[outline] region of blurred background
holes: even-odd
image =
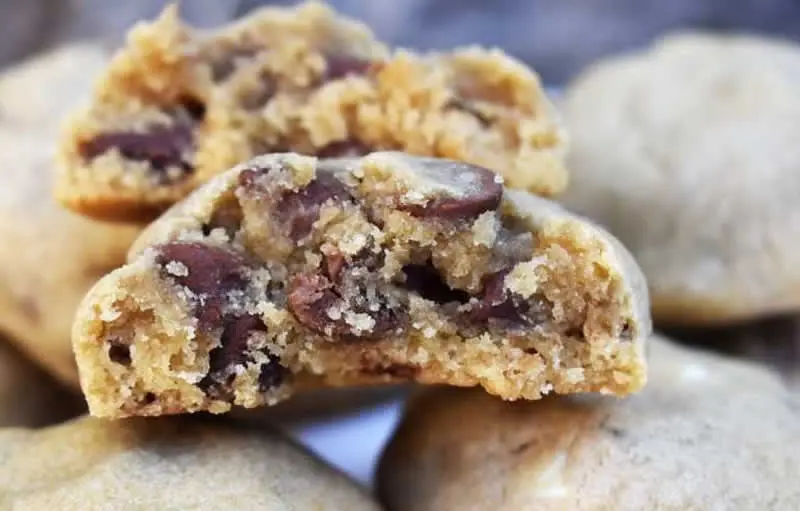
[[[419,49],[443,48],[472,43],[500,47],[534,67],[549,85],[559,86],[600,56],[640,46],[664,32],[680,28],[703,28],[724,31],[746,31],[800,39],[800,0],[411,0],[329,0],[330,4],[342,12],[365,21],[374,29],[379,38],[390,44]],[[4,65],[63,40],[89,36],[102,36],[112,40],[122,37],[126,28],[139,19],[153,17],[168,2],[163,0],[1,0],[0,27],[3,43],[0,47],[0,65]],[[200,26],[212,26],[266,4],[293,4],[297,1],[231,0],[182,0],[181,9],[185,18]]]

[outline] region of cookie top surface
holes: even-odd
[[[12,69],[0,77],[0,141],[5,163],[0,171],[0,237],[3,241],[0,251],[0,329],[10,332],[21,348],[64,380],[77,386],[77,375],[69,342],[69,330],[76,307],[83,295],[98,278],[123,262],[125,252],[140,230],[139,226],[111,225],[92,221],[65,210],[55,203],[52,196],[56,134],[64,114],[88,94],[92,77],[105,61],[100,48],[87,43],[58,49]],[[30,92],[25,100],[23,92],[26,88]]]
[[[56,509],[63,510],[213,509],[270,510],[280,509],[309,510],[379,510],[365,493],[339,473],[323,464],[301,448],[273,433],[245,431],[176,420],[135,420],[111,422],[84,417],[61,425],[35,431],[16,429],[0,429],[0,501],[14,508],[34,510]]]
[[[646,51],[602,61],[571,83],[561,107],[572,136],[570,166],[575,175],[564,201],[568,206],[603,223],[622,240],[641,264],[650,284],[655,320],[667,323],[719,323],[771,313],[793,311],[800,305],[798,257],[792,243],[800,226],[795,210],[800,182],[796,169],[800,163],[800,149],[796,142],[800,132],[800,103],[795,92],[800,82],[800,48],[793,44],[754,37],[687,34],[668,37]]]
[[[795,439],[800,435],[800,406],[795,396],[788,393],[773,374],[751,365],[683,348],[661,338],[650,339],[650,380],[644,392],[624,400],[590,397],[554,398],[535,403],[507,403],[478,392],[443,389],[424,394],[410,405],[407,416],[383,458],[379,474],[380,493],[388,507],[395,510],[476,509],[672,510],[701,509],[793,509],[800,505],[800,491],[795,483],[800,472],[800,450]]]

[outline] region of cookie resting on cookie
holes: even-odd
[[[392,511],[489,511],[592,511],[728,511],[793,511],[800,508],[800,401],[783,387],[775,375],[753,365],[682,347],[655,336],[649,342],[650,377],[647,387],[639,394],[623,400],[590,396],[553,396],[536,403],[506,403],[476,391],[460,389],[435,389],[413,399],[401,424],[383,456],[378,473],[378,492],[386,508]]]
[[[150,220],[214,175],[258,154],[289,151],[323,157],[360,155],[377,150],[395,150],[467,161],[490,168],[504,175],[507,185],[550,196],[563,190],[567,174],[562,162],[566,138],[535,73],[498,50],[470,48],[422,56],[403,51],[392,54],[367,28],[314,2],[294,8],[262,8],[236,23],[213,31],[202,31],[181,23],[174,8],[168,8],[158,20],[136,26],[100,81],[90,107],[76,115],[64,133],[60,155],[61,171],[55,194],[65,206],[89,216],[113,220]]]
[[[504,190],[499,177],[483,168],[460,162],[385,152],[354,159],[319,159],[290,153],[258,157],[214,178],[152,224],[134,244],[127,265],[103,278],[86,297],[73,326],[73,341],[84,391],[93,414],[100,416],[153,415],[203,410],[225,412],[233,405],[250,407],[277,402],[298,389],[318,385],[348,385],[409,380],[465,386],[479,385],[506,399],[536,399],[549,392],[567,393],[593,391],[622,395],[637,391],[647,380],[643,343],[651,330],[644,278],[624,248],[604,231],[525,191]]]

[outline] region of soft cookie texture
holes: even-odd
[[[463,160],[488,167],[504,175],[508,185],[552,196],[567,185],[563,163],[565,136],[535,73],[498,50],[467,48],[442,54],[416,55],[407,51],[390,52],[366,27],[313,2],[290,8],[262,8],[233,24],[212,31],[195,29],[181,22],[174,7],[167,8],[158,20],[133,27],[126,46],[118,53],[99,83],[91,106],[77,114],[65,132],[60,157],[62,165],[55,193],[66,206],[91,217],[116,220],[149,220],[214,175],[258,154],[290,151],[324,157],[361,155],[376,150],[391,150]]]
[[[46,373],[31,362],[27,360],[4,339],[0,338],[0,427],[37,427],[59,422],[78,415],[85,411],[85,405],[78,395],[63,389]]]
[[[85,298],[72,331],[84,391],[94,415],[112,417],[206,410],[223,413],[233,404],[248,407],[279,401],[297,389],[319,385],[347,385],[410,380],[466,386],[480,385],[505,399],[537,399],[544,394],[595,391],[623,395],[638,390],[647,380],[643,343],[650,331],[646,285],[630,256],[609,234],[546,200],[520,191],[504,190],[500,178],[484,168],[460,162],[383,151],[360,158],[320,160],[291,153],[257,157],[215,178],[152,224],[132,247],[128,265],[103,278]]]
[[[774,510],[787,511],[800,509],[800,402],[783,388],[775,375],[748,364],[680,347],[660,337],[650,340],[650,381],[642,393],[623,400],[593,396],[559,396],[532,403],[505,403],[483,393],[460,389],[437,389],[414,399],[401,426],[384,454],[378,474],[379,494],[389,511],[475,510],[674,511]]]
[[[564,199],[565,205],[602,223],[628,247],[642,267],[650,286],[654,320],[659,324],[718,324],[800,309],[800,253],[794,245],[800,233],[800,103],[800,48],[790,43],[746,36],[687,34],[668,37],[646,51],[601,62],[570,84],[562,107],[572,142],[568,165],[575,176]]]
[[[141,229],[137,227],[101,224],[61,209],[52,198],[55,141],[60,117],[87,95],[93,72],[99,70],[105,61],[101,48],[87,43],[63,48],[30,61],[0,77],[0,144],[4,162],[0,169],[0,323],[0,327],[22,350],[61,379],[77,388],[78,379],[70,342],[70,327],[77,307],[84,294],[101,276],[124,262],[126,251]]]
[[[90,418],[81,418],[65,424],[40,430],[0,429],[0,505],[5,509],[77,511],[202,510],[234,509],[244,511],[292,510],[297,511],[378,511],[379,507],[356,485],[299,447],[272,433],[245,431],[172,419],[134,420],[111,422]]]

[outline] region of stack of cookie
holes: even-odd
[[[498,51],[470,48],[426,55],[389,49],[362,25],[313,2],[290,9],[264,8],[223,29],[199,30],[184,23],[173,6],[152,22],[138,24],[112,59],[92,44],[64,48],[0,79],[0,88],[32,97],[30,109],[8,101],[7,153],[19,159],[7,168],[0,203],[8,219],[0,288],[0,327],[25,353],[85,396],[91,416],[36,431],[0,430],[0,501],[23,509],[379,509],[380,505],[349,480],[278,434],[207,417],[292,402],[321,391],[406,382],[445,385],[419,390],[381,464],[378,481],[383,506],[391,510],[508,509],[796,509],[800,492],[791,488],[800,471],[798,406],[775,376],[756,368],[688,350],[652,334],[646,279],[624,246],[606,230],[551,201],[567,189],[566,134],[534,71]],[[571,194],[601,181],[602,172],[578,165],[584,147],[577,136]],[[48,164],[61,113],[75,109],[57,145],[58,172]],[[604,203],[603,189],[596,189],[588,202],[576,198],[575,207]],[[33,426],[62,419],[53,409],[52,417],[15,423]],[[37,98],[42,83],[60,85]]]

